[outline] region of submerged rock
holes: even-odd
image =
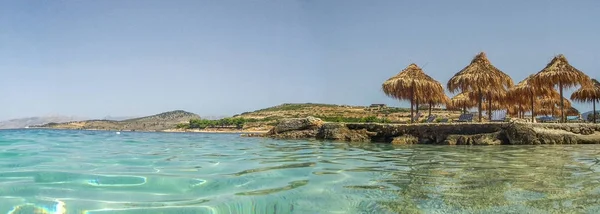
[[[394,137],[391,143],[395,145],[405,145],[416,144],[420,141],[419,140],[418,138],[411,135],[401,135],[403,136]]]
[[[498,145],[503,144],[505,138],[501,137],[502,133],[500,132],[493,132],[495,133],[490,133],[470,135],[450,135],[446,137],[444,144],[451,145]]]
[[[448,123],[426,124],[388,124],[366,123],[325,123],[318,118],[310,117],[308,118],[284,119],[265,135],[269,137],[283,139],[315,139],[360,142],[377,142],[397,144],[431,144],[454,145],[492,145],[507,144],[520,145],[525,144],[529,145],[540,144],[600,144],[600,125],[592,124],[547,124],[514,122],[504,123]]]
[[[376,135],[376,132],[370,132],[365,129],[356,129],[352,130],[347,127],[346,124],[340,123],[325,123],[320,127],[316,136],[317,139],[334,140],[342,141],[359,142],[370,142],[372,137]]]

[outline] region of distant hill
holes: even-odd
[[[4,121],[0,121],[0,129],[10,129],[25,128],[31,126],[40,125],[50,123],[61,123],[73,121],[85,120],[86,118],[66,116],[47,116],[43,117],[32,117],[13,119]]]
[[[589,111],[581,114],[583,119],[586,120],[587,120],[588,116],[592,114],[593,111]]]
[[[136,116],[107,116],[101,119],[104,120],[109,120],[120,121],[130,119],[136,118]]]
[[[349,117],[360,118],[373,116],[374,117],[386,117],[392,119],[396,119],[400,120],[410,114],[409,109],[392,107],[375,108],[371,108],[367,106],[359,106],[339,105],[312,103],[287,103],[250,112],[245,112],[233,117],[238,117],[260,119],[271,118],[275,119],[288,118],[295,118],[311,116],[320,117]]]
[[[285,118],[301,118],[309,116],[317,117],[327,121],[335,122],[354,121],[359,121],[362,119],[372,118],[398,123],[408,122],[410,115],[410,109],[386,106],[380,107],[339,105],[331,104],[309,103],[287,103],[250,112],[246,112],[232,116],[235,118],[242,118],[255,120],[257,122],[249,122],[244,125],[244,130],[257,131],[269,130],[279,120]],[[433,114],[443,118],[457,119],[460,114],[458,111],[450,111],[438,109],[434,109]],[[423,106],[420,111],[423,116],[418,120],[426,120],[428,111],[427,107]]]
[[[191,119],[198,119],[201,117],[196,114],[180,110],[176,110],[162,113],[150,116],[128,119],[119,121],[113,120],[90,120],[71,122],[55,123],[50,123],[34,127],[64,129],[82,129],[105,130],[126,130],[149,131],[158,131],[175,128],[177,124],[188,122]]]

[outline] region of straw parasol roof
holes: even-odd
[[[433,105],[443,105],[447,106],[451,105],[451,102],[449,97],[444,93],[441,94],[441,95],[429,97],[427,101],[429,106],[429,115],[431,115]]]
[[[596,123],[596,102],[600,101],[600,83],[596,79],[592,79],[592,85],[582,87],[576,91],[571,95],[571,99],[575,101],[582,102],[592,102],[593,106],[593,110],[592,119],[593,123]]]
[[[484,52],[481,52],[474,57],[470,64],[454,75],[448,82],[447,87],[451,92],[464,91],[471,91],[476,92],[479,96],[478,100],[479,120],[481,122],[482,113],[481,110],[482,98],[484,94],[492,93],[495,90],[507,89],[513,86],[513,82],[510,77],[491,64]]]
[[[538,98],[540,96],[553,96],[556,92],[556,97],[561,96],[551,87],[536,87],[533,82],[534,73],[521,81],[516,85],[508,90],[506,102],[514,105],[520,110],[524,110],[523,106],[527,106],[527,108],[532,114],[532,121],[535,114],[535,107],[540,105]]]
[[[556,108],[549,108],[545,107],[536,111],[536,115],[540,116],[541,115],[545,116],[546,115],[560,115],[561,113],[560,109]],[[570,107],[565,109],[565,115],[568,116],[579,116],[579,111],[573,107]]]
[[[574,100],[584,102],[596,102],[600,100],[600,83],[596,79],[592,79],[592,85],[587,86],[583,86],[571,95],[571,99]]]
[[[553,97],[541,97],[543,98],[539,99],[542,106],[543,107],[550,107],[554,106],[555,107],[559,107],[561,103],[561,100],[557,98]],[[565,108],[569,108],[572,106],[570,101],[568,99],[564,98],[562,100],[564,103]]]
[[[399,73],[385,81],[382,85],[382,88],[385,94],[390,97],[402,100],[411,100],[411,121],[413,117],[413,104],[418,105],[420,101],[424,103],[432,101],[444,100],[445,93],[441,84],[437,81],[424,73],[422,69],[415,64],[412,63]]]
[[[464,92],[455,96],[450,99],[449,108],[449,109],[460,110],[466,110],[466,108],[471,108],[476,106],[477,102],[473,99],[470,98],[472,93],[473,92]]]
[[[565,112],[566,115],[569,116],[580,116],[580,113],[578,109],[577,111],[577,109],[573,107],[569,107]]]
[[[531,97],[534,96],[546,95],[552,93],[552,87],[536,87],[533,83],[532,77],[533,79],[534,73],[523,80],[513,87],[508,90],[507,96],[508,100],[512,103],[517,103],[515,104],[529,102]]]
[[[590,78],[585,74],[579,70],[574,67],[570,65],[568,61],[564,55],[560,54],[552,59],[546,66],[546,67],[536,74],[534,76],[532,79],[535,85],[539,87],[551,87],[558,86],[559,90],[560,96],[563,97],[563,88],[569,88],[574,87],[578,85],[586,86],[590,86],[592,84]],[[565,117],[564,112],[565,108],[564,103],[561,103],[561,122],[565,122]]]
[[[482,109],[488,111],[491,109],[492,110],[505,109],[508,105],[508,90],[502,88],[500,89],[494,89],[489,91],[488,93],[483,95],[484,100],[488,102],[488,104],[487,105],[483,105]],[[468,94],[470,99],[475,100],[479,99],[479,97],[477,93],[470,93]]]

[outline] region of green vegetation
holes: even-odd
[[[183,128],[200,129],[221,127],[234,127],[239,129],[242,128],[245,123],[250,122],[256,122],[259,120],[255,119],[249,119],[237,117],[238,118],[225,118],[217,120],[197,119],[191,119],[188,124],[179,124],[178,123],[177,128]]]
[[[192,119],[187,123],[177,124],[176,128],[181,129],[195,129],[218,128],[235,128],[239,129],[243,128],[244,124],[249,123],[264,122],[268,122],[268,125],[276,125],[277,121],[284,118],[279,116],[272,116],[260,119],[249,118],[235,117],[225,118],[217,120],[197,119]],[[393,123],[390,119],[378,118],[374,116],[364,117],[352,117],[332,116],[316,115],[315,117],[319,118],[327,122],[335,122],[358,123]]]
[[[593,115],[591,112],[589,115],[588,113],[587,120],[589,121],[593,121]],[[600,112],[595,112],[596,116],[596,119],[600,119]]]
[[[197,119],[192,119],[187,123],[177,124],[176,128],[181,129],[195,129],[218,128],[235,128],[239,129],[243,128],[244,124],[248,123],[263,122],[276,121],[283,118],[276,116],[272,116],[264,118],[260,119],[248,118],[237,117],[233,117],[225,118],[217,120]]]
[[[385,108],[387,109],[382,109],[380,112],[384,114],[401,113],[410,112],[410,109],[406,108]]]

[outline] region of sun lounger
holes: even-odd
[[[428,123],[432,123],[436,120],[434,119],[437,119],[437,116],[434,115],[430,115],[427,120],[426,122]]]
[[[560,119],[548,116],[544,116],[546,117],[542,117],[538,118],[538,121],[542,123],[558,123]]]
[[[421,112],[417,113],[412,119],[413,122],[418,122],[418,120],[421,116],[422,115]]]
[[[506,120],[506,111],[495,111],[494,113],[493,111],[492,118],[491,122],[505,122]]]
[[[458,119],[457,122],[472,122],[474,115],[472,114],[461,114]]]
[[[580,118],[582,117],[576,116],[567,116],[567,122],[570,123],[580,123],[584,121]]]

